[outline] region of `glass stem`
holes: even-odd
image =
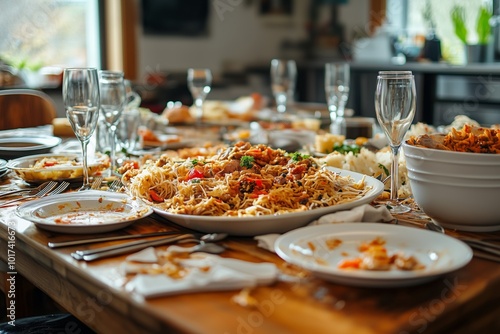
[[[284,113],[286,112],[287,102],[287,98],[286,94],[278,94],[276,98],[277,108],[278,113]]]
[[[82,188],[84,189],[88,187],[90,182],[89,181],[88,165],[87,152],[88,140],[83,140],[81,143],[82,148],[83,168],[83,183]]]
[[[197,125],[201,124],[203,116],[203,99],[201,98],[197,98],[195,99],[196,111],[196,122],[199,124]]]
[[[391,180],[390,197],[390,201],[395,204],[398,202],[398,182],[399,178],[398,174],[399,160],[399,151],[400,145],[395,146],[391,145],[392,154],[391,169],[391,177],[390,182]]]
[[[116,167],[116,126],[112,125],[109,129],[110,131],[110,156],[111,164],[110,168],[111,172],[110,174],[113,175],[115,171]]]

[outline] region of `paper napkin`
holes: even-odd
[[[253,263],[235,259],[223,258],[219,256],[210,254],[198,253],[189,258],[181,261],[182,265],[187,269],[187,275],[181,278],[172,278],[165,274],[140,274],[141,271],[144,272],[145,264],[135,263],[125,263],[122,269],[127,273],[139,273],[128,283],[127,288],[132,290],[146,298],[151,298],[186,293],[192,293],[206,291],[219,291],[236,290],[259,285],[270,284],[274,282],[278,276],[278,268],[272,263]],[[141,255],[133,257],[136,263]]]
[[[350,210],[340,211],[325,215],[310,223],[309,226],[327,224],[353,222],[387,222],[393,220],[393,217],[385,206],[374,207],[368,204],[364,204]],[[258,242],[258,246],[274,253],[274,246],[275,240],[281,235],[277,234],[268,234],[266,235],[257,236],[253,238]]]

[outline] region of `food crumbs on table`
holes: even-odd
[[[251,308],[257,307],[258,303],[257,299],[253,297],[250,295],[251,289],[252,288],[244,288],[237,294],[232,297],[231,300],[240,306],[245,307],[253,307]]]

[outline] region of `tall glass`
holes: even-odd
[[[187,78],[188,87],[195,101],[196,111],[196,120],[199,125],[202,121],[203,117],[203,104],[207,95],[211,91],[212,78],[212,74],[210,69],[203,69],[189,68]]]
[[[398,193],[399,177],[398,173],[399,159],[399,150],[405,135],[409,128],[414,118],[416,106],[416,91],[414,77],[411,71],[380,71],[377,80],[377,85],[375,95],[375,106],[377,119],[389,142],[392,154],[391,177],[391,193],[389,202],[387,204],[391,213],[402,213],[410,211],[410,208],[398,202]]]
[[[279,117],[283,118],[287,109],[288,104],[292,101],[295,93],[295,87],[297,76],[297,68],[294,60],[272,59],[271,64],[271,87],[274,96]]]
[[[100,97],[98,77],[97,69],[91,68],[66,68],[63,73],[62,93],[67,117],[77,138],[81,143],[82,148],[83,170],[83,182],[82,189],[89,188],[89,181],[87,157],[87,146],[96,127],[99,115]]]
[[[330,131],[331,133],[339,135],[346,135],[346,121],[344,116],[345,112],[345,107],[349,96],[350,74],[350,67],[348,63],[327,63],[325,66],[325,92],[329,111],[331,120]]]
[[[100,99],[101,100],[100,105],[101,112],[104,118],[104,121],[109,132],[110,156],[110,168],[111,174],[115,173],[116,165],[116,129],[127,100],[123,72],[117,71],[100,71],[99,75]]]

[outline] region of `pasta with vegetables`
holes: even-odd
[[[156,161],[151,161],[137,170],[127,171],[123,177],[131,194],[148,202],[160,209],[173,213],[180,214],[214,216],[250,216],[273,215],[309,210],[350,202],[363,197],[371,188],[365,184],[365,179],[355,182],[349,177],[342,176],[328,169],[320,167],[313,158],[299,153],[289,153],[263,145],[252,146],[248,143],[240,142],[211,157],[193,158],[177,161],[167,157],[163,157]]]

